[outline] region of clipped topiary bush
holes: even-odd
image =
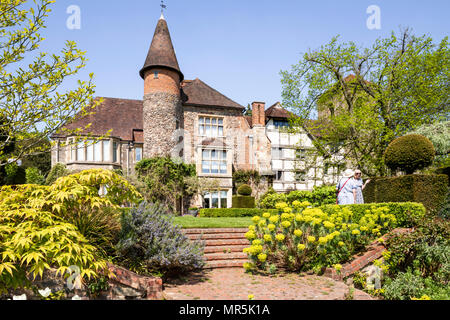
[[[232,207],[235,208],[255,208],[255,198],[251,196],[242,196],[238,195],[240,196],[233,196],[232,201]]]
[[[436,153],[432,142],[427,138],[421,135],[413,134],[403,136],[392,141],[385,151],[384,156],[385,163],[391,170],[395,171],[400,170],[405,172],[408,174],[412,174],[417,170],[422,169],[432,164]]]
[[[118,253],[122,264],[131,270],[143,274],[148,274],[161,273],[165,276],[178,273],[202,268],[205,263],[203,256],[204,244],[201,242],[194,242],[189,240],[186,235],[182,232],[180,227],[174,225],[172,216],[167,215],[163,207],[159,205],[142,203],[139,207],[133,209],[123,215],[122,220],[122,228],[117,246]]]
[[[442,207],[446,199],[448,191],[448,177],[445,175],[404,175],[406,176],[390,177],[384,178],[380,177],[374,178],[372,180],[363,191],[366,203],[401,202],[414,202],[421,203],[425,206],[427,210],[435,211]]]
[[[242,184],[237,190],[238,195],[245,196],[251,196],[252,192],[252,188],[248,185],[246,184]]]

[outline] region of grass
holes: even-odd
[[[189,229],[196,228],[246,228],[253,223],[252,222],[251,217],[221,217],[217,218],[201,217],[185,216],[180,217],[174,217],[174,224],[179,225],[183,228]]]

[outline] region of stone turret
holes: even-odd
[[[153,38],[144,66],[139,72],[144,81],[143,121],[144,127],[144,158],[149,158],[157,156],[173,155],[181,156],[183,147],[179,148],[183,140],[178,133],[177,129],[183,129],[183,115],[180,84],[184,77],[179,67],[166,21],[162,15],[157,24]]]

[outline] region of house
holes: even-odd
[[[144,158],[169,155],[173,158],[196,165],[198,177],[217,180],[220,188],[202,196],[195,205],[211,207],[231,207],[233,186],[232,175],[234,170],[258,170],[263,177],[267,187],[271,185],[280,192],[296,189],[307,190],[318,184],[311,179],[309,170],[299,175],[296,170],[296,165],[303,163],[303,151],[314,149],[312,142],[313,137],[305,131],[293,134],[281,132],[288,124],[289,113],[278,103],[266,110],[264,102],[252,102],[252,117],[243,116],[244,107],[219,92],[198,78],[191,80],[185,79],[177,60],[166,20],[162,14],[158,22],[144,65],[139,73],[144,83],[144,100],[135,100],[105,97],[94,113],[66,125],[66,129],[73,130],[91,124],[87,132],[81,133],[103,138],[111,129],[109,136],[94,144],[88,141],[77,141],[76,137],[63,134],[56,134],[51,138],[56,141],[56,146],[52,151],[52,165],[63,162],[70,170],[81,170],[93,168],[122,169],[125,174],[131,173],[136,163]]]

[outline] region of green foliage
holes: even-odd
[[[25,184],[26,182],[26,173],[24,168],[20,166],[13,162],[13,163],[6,164],[4,167],[5,171],[4,171],[6,176],[5,176],[3,181],[4,185],[18,185]]]
[[[0,17],[0,93],[2,100],[1,116],[8,119],[8,126],[2,126],[4,137],[0,142],[0,162],[7,160],[9,156],[4,150],[4,146],[12,141],[16,142],[15,156],[20,159],[28,155],[49,151],[43,143],[48,137],[60,130],[67,134],[78,135],[84,128],[73,130],[61,130],[62,125],[72,120],[77,116],[82,117],[88,115],[95,107],[101,103],[101,99],[94,100],[93,96],[95,87],[92,82],[94,75],[90,73],[88,81],[78,81],[75,89],[64,92],[59,91],[61,83],[78,74],[86,65],[85,52],[78,49],[75,42],[68,40],[59,54],[52,54],[38,50],[44,39],[40,33],[45,27],[45,20],[50,12],[54,1],[50,0],[37,0],[32,2],[21,0],[6,0],[0,2],[0,9],[2,13]]]
[[[287,194],[281,194],[274,192],[268,192],[260,199],[259,203],[259,207],[264,208],[275,208],[276,203],[281,202],[285,202],[291,205],[294,201],[298,201],[302,202],[306,201],[310,202],[313,206],[317,206],[336,203],[336,188],[333,186],[315,186],[312,191],[300,191],[296,190],[291,192]]]
[[[237,170],[233,172],[233,181],[234,185],[238,187],[243,184],[251,185],[252,184],[258,185],[261,181],[261,177],[258,171],[256,170]]]
[[[66,165],[61,163],[57,163],[56,165],[52,167],[46,179],[45,183],[46,185],[50,185],[54,183],[58,178],[66,176],[70,174],[71,173],[70,170],[67,169]]]
[[[134,187],[121,177],[111,171],[100,169],[92,169],[68,176],[59,178],[58,180],[46,189],[46,192],[41,194],[44,208],[50,211],[76,226],[81,233],[94,245],[107,253],[111,253],[117,236],[120,230],[120,224],[121,206],[128,206],[131,204],[136,204],[141,200],[141,196]],[[100,188],[104,188],[108,192],[103,196],[99,195]]]
[[[237,196],[233,196],[232,199],[232,207],[235,208],[255,208],[255,197],[249,196],[243,196],[239,195]]]
[[[429,211],[434,212],[438,211],[444,204],[448,193],[448,177],[445,175],[407,175],[403,176],[382,178],[374,178],[367,186],[363,192],[366,202],[374,202],[378,203],[391,202],[415,202],[422,203]]]
[[[251,196],[252,192],[252,188],[248,185],[246,184],[242,184],[237,190],[237,194],[243,196]]]
[[[411,227],[417,224],[420,219],[424,218],[426,214],[426,209],[422,204],[418,203],[409,203],[387,203],[365,204],[358,204],[341,206],[339,205],[325,205],[318,208],[329,214],[336,213],[340,211],[342,207],[345,207],[352,211],[353,219],[358,222],[367,212],[367,210],[373,210],[379,208],[388,208],[390,213],[396,217],[398,227]]]
[[[374,44],[368,47],[363,47],[353,42],[343,43],[336,37],[318,49],[304,54],[298,64],[293,65],[291,71],[281,71],[283,106],[293,111],[298,117],[291,119],[295,127],[304,126],[313,132],[320,131],[315,143],[325,156],[331,152],[329,145],[339,144],[350,158],[354,165],[370,176],[385,175],[387,171],[383,159],[383,154],[390,141],[423,125],[434,123],[442,119],[448,119],[448,96],[450,96],[450,50],[447,37],[435,44],[429,36],[414,36],[409,29],[398,34],[392,33],[390,37],[377,39]],[[317,121],[310,121],[318,111],[322,117]]]
[[[178,163],[173,162],[170,157],[157,157],[150,159],[144,159],[137,163],[136,168],[138,179],[144,183],[144,188],[139,189],[147,202],[162,204],[171,211],[175,211],[178,200],[195,194],[195,190],[190,190],[187,181],[188,178],[196,176],[196,170],[195,165],[186,164],[182,162]]]
[[[52,208],[47,206],[44,197],[48,187],[30,185],[17,187],[6,186],[1,189],[0,198],[0,291],[21,288],[29,286],[31,281],[37,277],[41,277],[46,269],[57,268],[59,274],[64,275],[69,266],[75,265],[80,267],[82,277],[89,279],[97,276],[99,272],[106,269],[106,262],[102,257],[99,250],[92,246],[74,225],[65,221],[52,212]]]
[[[184,234],[179,227],[174,225],[172,216],[168,215],[162,206],[142,203],[138,208],[134,208],[122,217],[122,227],[117,248],[121,264],[139,273],[148,274],[159,272],[166,276],[175,273],[189,271],[193,269],[199,269],[204,266],[203,251],[204,247],[203,243],[191,241]]]
[[[330,214],[318,208],[311,208],[309,202],[294,201],[291,208],[285,203],[278,203],[276,206],[279,211],[277,214],[263,213],[262,217],[256,216],[252,219],[254,224],[249,227],[249,232],[245,234],[252,246],[243,250],[249,255],[251,263],[244,264],[244,268],[250,270],[256,267],[264,271],[272,263],[292,271],[311,270],[319,272],[325,267],[346,262],[356,253],[360,251],[375,238],[397,226],[397,220],[387,207],[380,207],[368,208],[362,217],[355,216],[349,207],[339,207]]]
[[[45,183],[45,179],[38,168],[30,167],[26,169],[26,183],[29,184],[43,185]]]
[[[425,168],[430,165],[431,165],[435,157],[435,150],[431,141],[422,135],[410,134],[396,139],[389,144],[384,154],[385,163],[391,170],[395,171],[399,170],[404,171],[408,174],[412,174],[417,170]]]
[[[22,163],[21,165],[25,168],[31,168],[33,167],[38,169],[45,178],[52,168],[51,163],[51,143],[47,137],[42,140],[38,141],[22,141],[18,144],[28,143],[29,144],[35,144],[33,143],[40,144],[39,148],[43,151],[35,154],[29,154],[22,157]],[[27,148],[26,146],[23,148]]]
[[[275,208],[275,205],[280,202],[287,202],[287,195],[283,193],[270,193],[265,195],[261,198],[259,202],[259,207],[265,209]]]
[[[450,220],[427,217],[417,221],[417,225],[410,233],[393,235],[386,240],[385,244],[388,250],[384,255],[389,272],[383,288],[385,292],[384,295],[386,299],[406,300],[415,298],[419,298],[425,295],[434,300],[450,300]]]
[[[450,121],[442,121],[429,125],[425,125],[418,128],[410,134],[419,134],[424,136],[428,138],[432,142],[435,149],[438,160],[440,162],[444,161],[450,153]]]
[[[261,215],[265,212],[277,212],[277,209],[267,209],[247,208],[218,208],[214,209],[200,209],[199,214],[200,217],[252,217],[256,215]]]

